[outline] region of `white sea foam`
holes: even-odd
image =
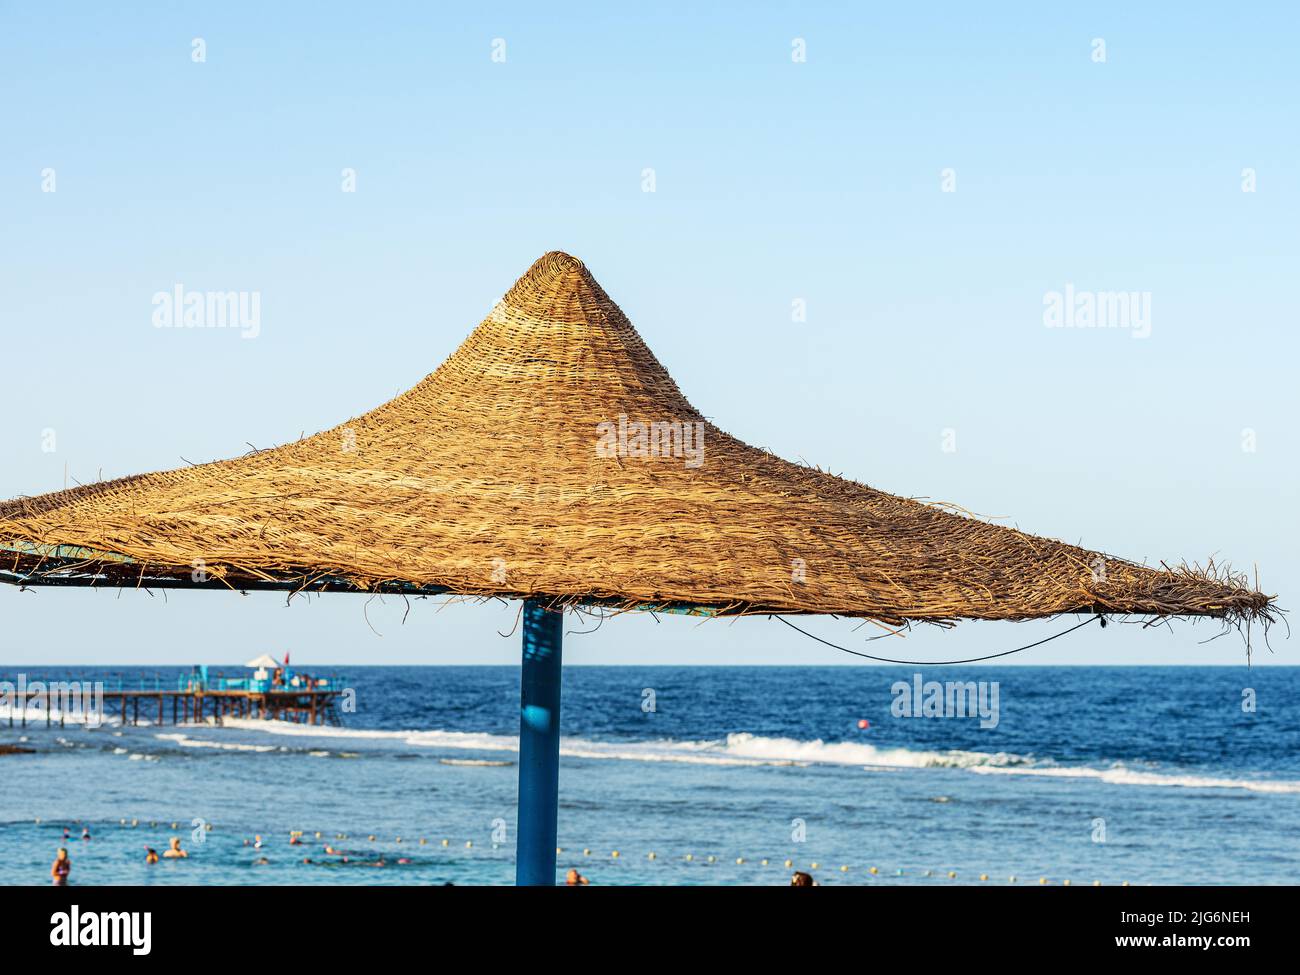
[[[1287,794],[1300,794],[1300,781],[1239,779],[1200,775],[1139,771],[1117,764],[1105,769],[1089,767],[1045,767],[1013,768],[981,767],[970,769],[976,772],[1044,776],[1042,777],[1092,779],[1119,785],[1192,788],[1238,789],[1262,793]]]
[[[33,727],[46,724],[79,725],[95,728],[120,724],[120,718],[102,713],[90,708],[84,710],[78,707],[73,707],[65,712],[56,705],[49,708],[48,722],[45,708],[40,703],[30,702],[25,709],[20,705],[15,705],[6,700],[0,700],[0,723],[7,724],[11,721],[16,725],[24,723]],[[142,719],[140,723],[144,726],[146,722]]]
[[[1138,771],[1117,764],[1109,767],[1061,766],[1051,761],[1011,753],[878,747],[864,742],[832,742],[761,736],[739,731],[719,740],[689,741],[609,742],[578,738],[561,738],[561,752],[564,756],[596,760],[662,762],[718,766],[840,766],[876,770],[927,769],[958,769],[987,774],[1016,774],[1085,779],[1130,786],[1238,789],[1261,793],[1300,793],[1300,782],[1231,778],[1170,772]],[[225,727],[282,736],[376,742],[436,750],[491,752],[518,752],[518,740],[515,736],[436,730],[385,730],[306,726],[290,722],[227,718]],[[229,745],[240,750],[272,750],[274,746]],[[451,760],[447,764],[469,764],[463,760]]]
[[[154,736],[159,739],[170,741],[182,747],[197,748],[205,748],[234,751],[268,752],[277,750],[277,746],[268,744],[261,745],[248,743],[214,741],[207,739],[198,739],[179,733],[159,733]]]
[[[441,764],[452,766],[485,767],[501,767],[512,766],[514,763],[510,761],[475,759],[461,759],[441,758],[439,760]]]
[[[741,766],[780,765],[836,765],[884,768],[969,767],[985,764],[1011,765],[1029,760],[1011,754],[958,751],[916,751],[903,748],[882,749],[868,744],[851,742],[833,743],[757,736],[747,733],[734,733],[721,740],[699,741],[602,742],[579,738],[561,738],[561,755],[581,758]],[[479,751],[518,751],[518,739],[514,736],[434,730],[424,731],[397,731],[306,726],[294,723],[253,719],[226,719],[225,726],[288,736],[393,742],[416,747]]]

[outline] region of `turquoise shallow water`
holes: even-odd
[[[905,718],[892,715],[893,684],[914,674],[901,668],[570,668],[566,673],[560,821],[560,867],[577,866],[597,884],[787,883],[787,858],[825,883],[913,883],[1015,882],[1284,883],[1300,880],[1300,668],[1021,668],[925,672],[923,679],[997,681],[998,726],[982,729],[978,718]],[[0,850],[6,883],[44,883],[56,847],[70,847],[74,883],[387,884],[512,882],[516,773],[513,750],[519,678],[512,668],[351,668],[359,708],[338,729],[248,722],[219,726],[12,728],[0,723],[0,741],[34,751],[0,757],[8,785],[0,799]],[[173,834],[193,853],[187,861],[145,865],[144,846],[162,849]],[[1241,711],[1245,687],[1255,690],[1258,710]],[[288,844],[293,830],[305,831],[305,845]],[[325,854],[327,840],[348,856]],[[261,833],[261,851],[245,844]],[[643,710],[650,688],[656,710]]]

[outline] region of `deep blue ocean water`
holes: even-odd
[[[785,884],[793,867],[812,871],[821,883],[1062,883],[1295,883],[1300,879],[1300,668],[1021,667],[923,669],[922,680],[997,682],[997,725],[970,716],[895,717],[895,681],[912,684],[916,668],[856,667],[570,667],[565,670],[559,858],[600,884]],[[513,878],[518,670],[505,667],[355,667],[342,669],[357,697],[341,729],[245,720],[214,726],[45,726],[43,719],[12,727],[0,709],[0,741],[34,753],[1,755],[0,851],[6,883],[44,883],[57,846],[70,847],[74,883],[175,884],[509,883]],[[27,669],[27,678],[154,680],[173,687],[180,668]],[[173,834],[192,852],[188,861],[145,865],[144,846],[162,849]],[[303,831],[304,845],[289,845],[290,831]],[[323,852],[326,841],[348,857]]]

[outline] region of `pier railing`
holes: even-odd
[[[311,674],[290,672],[277,681],[270,678],[260,679],[250,676],[228,676],[221,672],[206,674],[197,671],[175,676],[158,673],[114,674],[97,674],[89,673],[71,674],[25,673],[25,684],[41,683],[47,687],[100,684],[106,693],[213,692],[237,692],[252,693],[328,691],[339,692],[350,686],[348,676],[338,674]]]
[[[249,676],[227,676],[219,673],[205,678],[198,674],[183,675],[177,679],[176,689],[182,691],[244,692],[251,693],[326,691],[341,691],[348,686],[347,678],[337,674],[326,675],[289,673],[277,682],[270,677],[261,679]]]

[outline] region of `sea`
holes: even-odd
[[[784,885],[798,869],[824,884],[1212,884],[1292,884],[1300,877],[1300,667],[631,667],[571,666],[564,671],[557,880],[575,868],[594,885]],[[517,667],[356,667],[332,669],[350,690],[335,727],[249,719],[175,726],[142,707],[140,725],[123,724],[113,708],[90,728],[69,716],[20,715],[0,703],[0,883],[46,885],[57,848],[69,849],[72,884],[204,885],[510,884],[514,877],[519,679]],[[24,677],[174,688],[190,668],[48,668]],[[164,850],[175,836],[190,856],[147,864],[146,849]],[[14,681],[20,668],[0,668],[0,679]]]

